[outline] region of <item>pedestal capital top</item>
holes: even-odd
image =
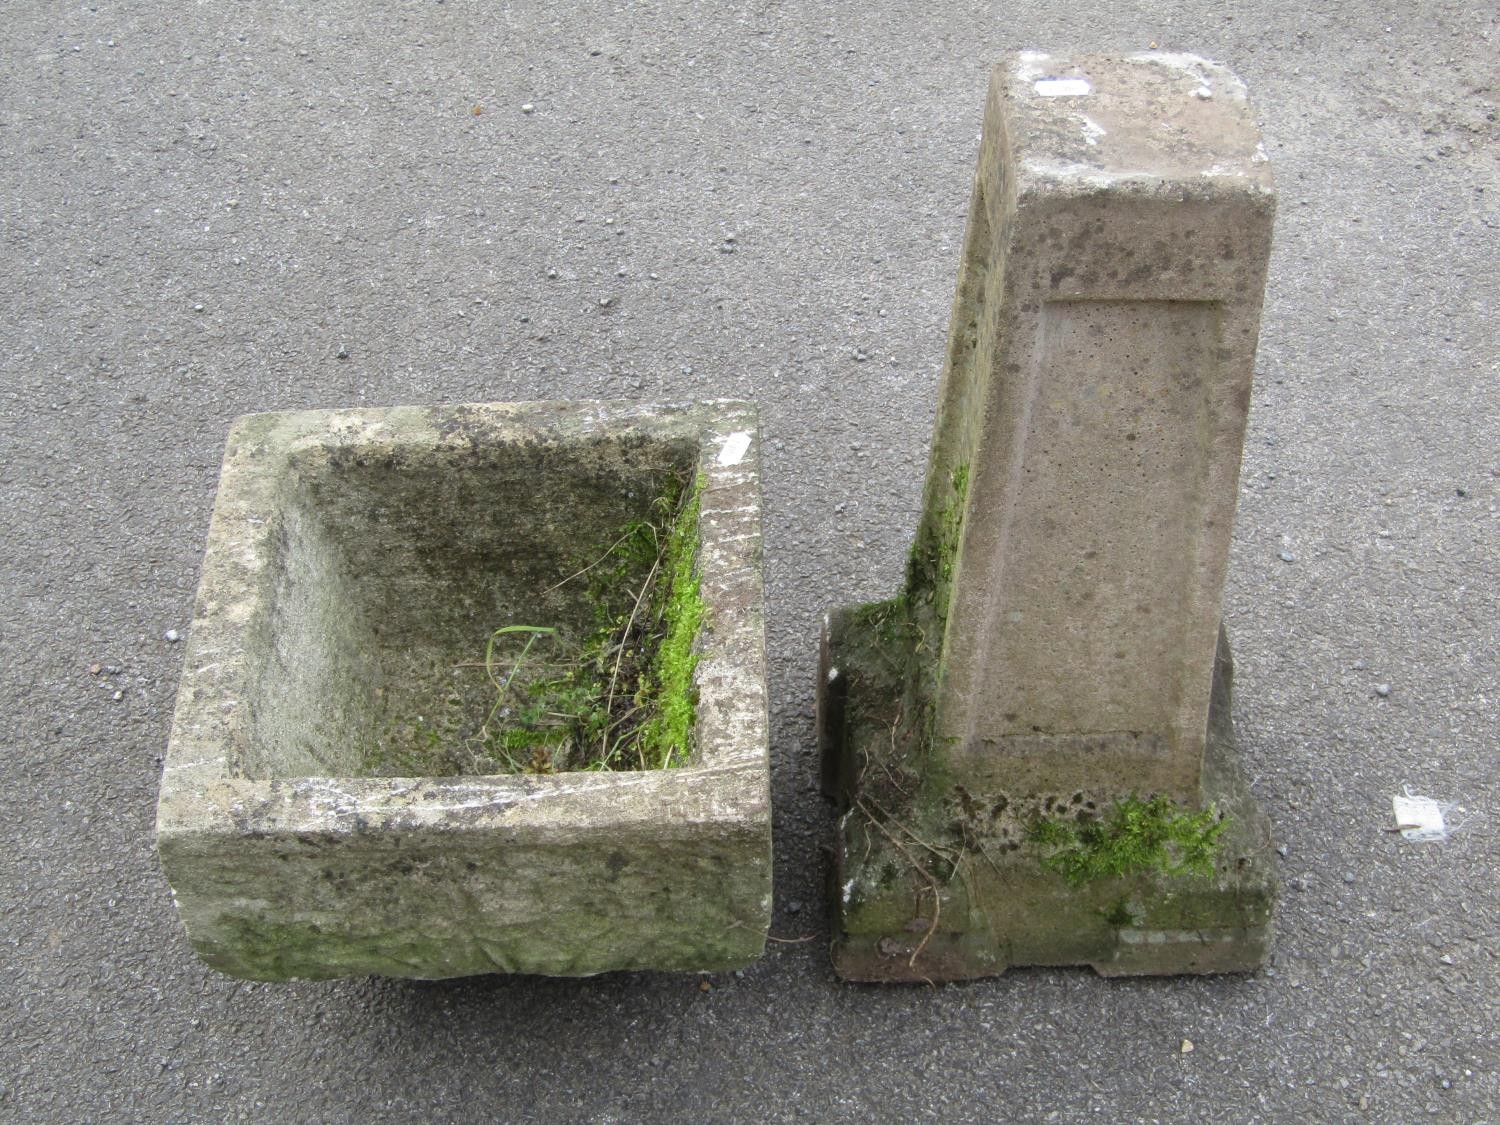
[[[1155,188],[1164,182],[1207,181],[1238,189],[1274,190],[1270,167],[1243,83],[1225,66],[1191,54],[1161,52],[1067,56],[1024,50],[1000,65],[995,72],[990,112],[1003,111],[1012,123],[1006,132],[1015,150],[1012,158],[1023,176],[1091,188],[1106,186]]]

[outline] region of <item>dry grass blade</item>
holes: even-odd
[[[606,695],[605,715],[612,714],[614,696],[623,657],[642,603],[647,593],[651,590],[661,565],[661,548],[659,547],[657,556],[635,599],[632,609],[621,636]],[[609,755],[608,732],[606,729],[602,756],[607,760]],[[642,753],[641,768],[645,769],[646,763]],[[618,724],[611,724],[610,730]]]
[[[560,580],[542,591],[543,595],[551,592],[588,573],[610,558],[613,553],[631,536],[632,532],[628,530],[617,539],[596,559],[590,564]]]
[[[896,835],[892,833],[863,800],[856,799],[856,805],[862,810],[869,821],[907,860],[911,865],[927,882],[927,888],[933,899],[933,917],[921,940],[910,956],[908,966],[914,969],[917,960],[937,931],[941,915],[941,901],[940,884],[928,869],[917,860]]]

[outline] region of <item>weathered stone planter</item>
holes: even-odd
[[[770,828],[756,427],[751,406],[719,403],[663,408],[601,403],[531,403],[263,414],[242,418],[229,437],[161,790],[157,828],[161,859],[195,950],[217,970],[254,979],[321,978],[357,974],[434,978],[499,971],[579,975],[618,969],[714,970],[745,964],[762,952],[771,904]],[[461,776],[450,730],[433,715],[469,703],[458,683],[497,626],[522,621],[576,631],[588,628],[587,582],[566,580],[628,521],[644,517],[669,477],[701,483],[698,563],[705,614],[696,642],[696,709],[687,763],[676,769]]]

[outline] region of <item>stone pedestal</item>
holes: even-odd
[[[1230,660],[1218,623],[1275,203],[1270,172],[1240,81],[1220,66],[1180,54],[1067,59],[1024,53],[997,72],[991,85],[921,522],[900,598],[833,614],[826,631],[820,701],[827,785],[848,806],[838,840],[838,971],[855,979],[932,979],[987,975],[1013,964],[1091,964],[1104,973],[1253,969],[1265,955],[1274,890],[1266,824],[1236,771],[1228,705]]]

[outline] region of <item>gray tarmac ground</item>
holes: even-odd
[[[8,4],[0,25],[0,694],[8,718],[0,776],[0,1118],[21,1121],[907,1120],[1494,1121],[1500,1118],[1500,842],[1500,392],[1497,388],[1500,25],[1489,4],[1254,1],[1246,6],[782,4],[142,3]],[[272,408],[553,397],[752,398],[762,405],[777,862],[776,944],[744,975],[670,976],[257,985],[215,976],[190,953],[156,862],[151,825],[182,650],[164,635],[187,627],[224,435],[235,414]],[[821,886],[831,819],[817,790],[811,710],[817,624],[826,606],[893,592],[916,514],[989,64],[1011,48],[1145,49],[1152,42],[1225,60],[1250,83],[1283,194],[1225,611],[1239,664],[1236,713],[1244,759],[1286,854],[1275,964],[1252,978],[1104,981],[1085,971],[1017,971],[997,980],[941,988],[844,986],[830,974]],[[1407,787],[1463,807],[1448,842],[1415,846],[1390,833],[1392,795]]]

